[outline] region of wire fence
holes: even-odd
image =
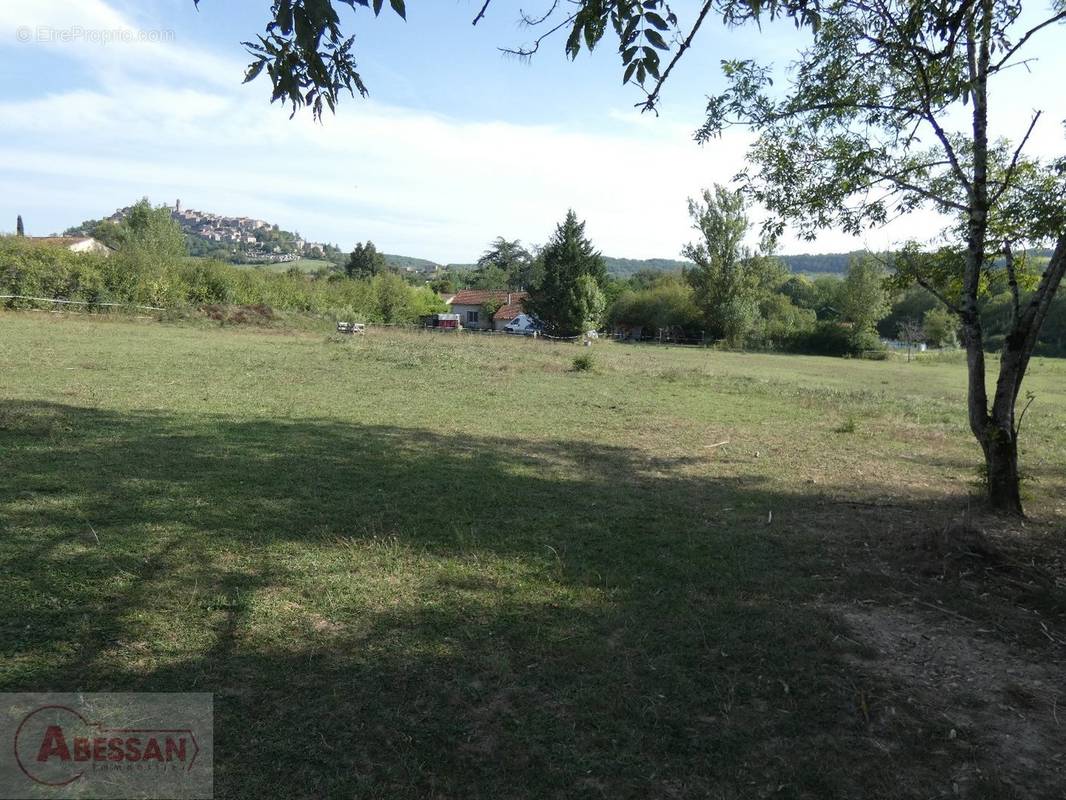
[[[0,300],[24,300],[65,305],[80,305],[94,307],[104,307],[158,311],[166,311],[167,309],[159,307],[133,304],[115,303],[92,301],[83,301],[16,295],[0,295]]]

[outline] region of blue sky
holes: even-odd
[[[372,94],[370,100],[350,99],[321,125],[271,104],[265,79],[244,87],[240,82],[247,59],[239,43],[263,29],[269,0],[202,0],[198,11],[191,0],[6,0],[0,7],[0,57],[7,90],[0,109],[0,230],[10,230],[20,212],[31,234],[46,234],[111,211],[147,194],[156,204],[181,198],[186,207],[259,217],[344,248],[369,237],[383,250],[444,261],[472,261],[497,234],[541,243],[570,206],[588,221],[588,233],[607,255],[673,258],[691,237],[685,200],[713,182],[727,182],[742,165],[748,134],[738,131],[702,148],[691,142],[707,95],[720,88],[719,59],[744,57],[786,65],[805,38],[787,24],[734,32],[712,24],[670,81],[659,118],[636,112],[637,91],[621,85],[617,56],[609,45],[572,65],[563,57],[561,38],[548,42],[530,64],[502,57],[496,46],[523,44],[532,35],[517,25],[519,2],[496,0],[477,29],[469,24],[481,4],[472,0],[409,0],[406,24],[390,13],[342,12],[346,29],[356,34],[359,65]],[[1041,58],[1030,75],[1022,70],[994,95],[999,133],[1018,136],[1033,107],[1048,111],[1033,141],[1033,153],[1051,155],[1063,152],[1061,75],[1066,74],[1066,48],[1056,47],[1063,31],[1046,32],[1031,52]],[[785,238],[785,252],[842,250],[933,236],[939,223],[931,214],[918,214],[855,240],[829,230],[814,243]],[[88,31],[145,31],[162,42],[91,41]],[[684,21],[695,2],[682,0],[674,6]]]

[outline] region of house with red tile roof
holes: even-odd
[[[508,323],[524,313],[523,302],[528,296],[527,292],[498,290],[481,290],[465,289],[446,300],[452,313],[459,314],[462,325],[468,328],[484,330],[502,330]],[[493,306],[498,307],[490,318],[485,312]]]

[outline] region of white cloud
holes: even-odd
[[[354,241],[372,237],[382,248],[444,260],[468,260],[496,234],[542,242],[570,206],[588,219],[589,232],[605,251],[635,256],[675,255],[688,236],[684,199],[710,180],[728,180],[743,153],[742,139],[727,139],[710,150],[695,148],[688,135],[650,127],[607,135],[565,129],[557,126],[461,121],[357,100],[320,125],[301,117],[291,120],[281,110],[245,93],[170,89],[125,80],[106,91],[77,91],[0,105],[0,132],[17,146],[0,153],[0,170],[38,184],[84,185],[87,199],[69,220],[110,212],[100,198],[128,200],[148,193],[159,202],[181,196],[188,206],[268,218],[310,236],[350,246]]]
[[[101,0],[5,0],[0,6],[0,45],[15,57],[31,47],[58,58],[71,60],[92,71],[103,84],[120,84],[129,75],[170,80],[185,78],[218,86],[231,86],[238,82],[244,64],[232,58],[222,58],[209,51],[178,42],[173,30],[154,22],[131,19]]]
[[[570,206],[587,219],[589,236],[608,254],[633,257],[674,257],[691,237],[685,199],[715,182],[727,183],[742,166],[748,135],[737,132],[702,148],[692,142],[690,127],[626,109],[606,113],[611,126],[592,131],[555,125],[463,120],[351,99],[321,125],[267,104],[262,85],[239,86],[242,63],[174,41],[97,44],[92,42],[15,44],[13,32],[21,26],[137,30],[140,23],[100,0],[11,0],[0,5],[0,47],[13,56],[17,47],[32,47],[72,62],[90,78],[89,87],[0,103],[0,132],[8,146],[0,153],[1,221],[29,211],[27,222],[51,231],[109,211],[147,193],[157,203],[181,197],[187,207],[265,218],[317,240],[335,241],[345,248],[369,237],[385,250],[447,261],[469,261],[497,234],[542,243]],[[781,245],[786,252],[884,247],[908,238],[930,238],[939,226],[934,216],[916,214],[862,240],[827,232],[814,244],[787,239]]]

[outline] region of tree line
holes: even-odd
[[[338,276],[317,278],[293,268],[283,272],[237,266],[215,260],[189,257],[184,234],[165,206],[154,208],[145,199],[134,205],[129,215],[114,226],[108,238],[115,250],[109,255],[74,253],[62,248],[18,236],[0,237],[0,294],[20,296],[3,300],[7,308],[48,306],[25,297],[79,301],[91,310],[107,304],[151,306],[176,311],[211,305],[263,305],[279,311],[383,323],[412,323],[429,314],[447,310],[439,295],[424,285],[414,285],[388,270],[356,281]]]

